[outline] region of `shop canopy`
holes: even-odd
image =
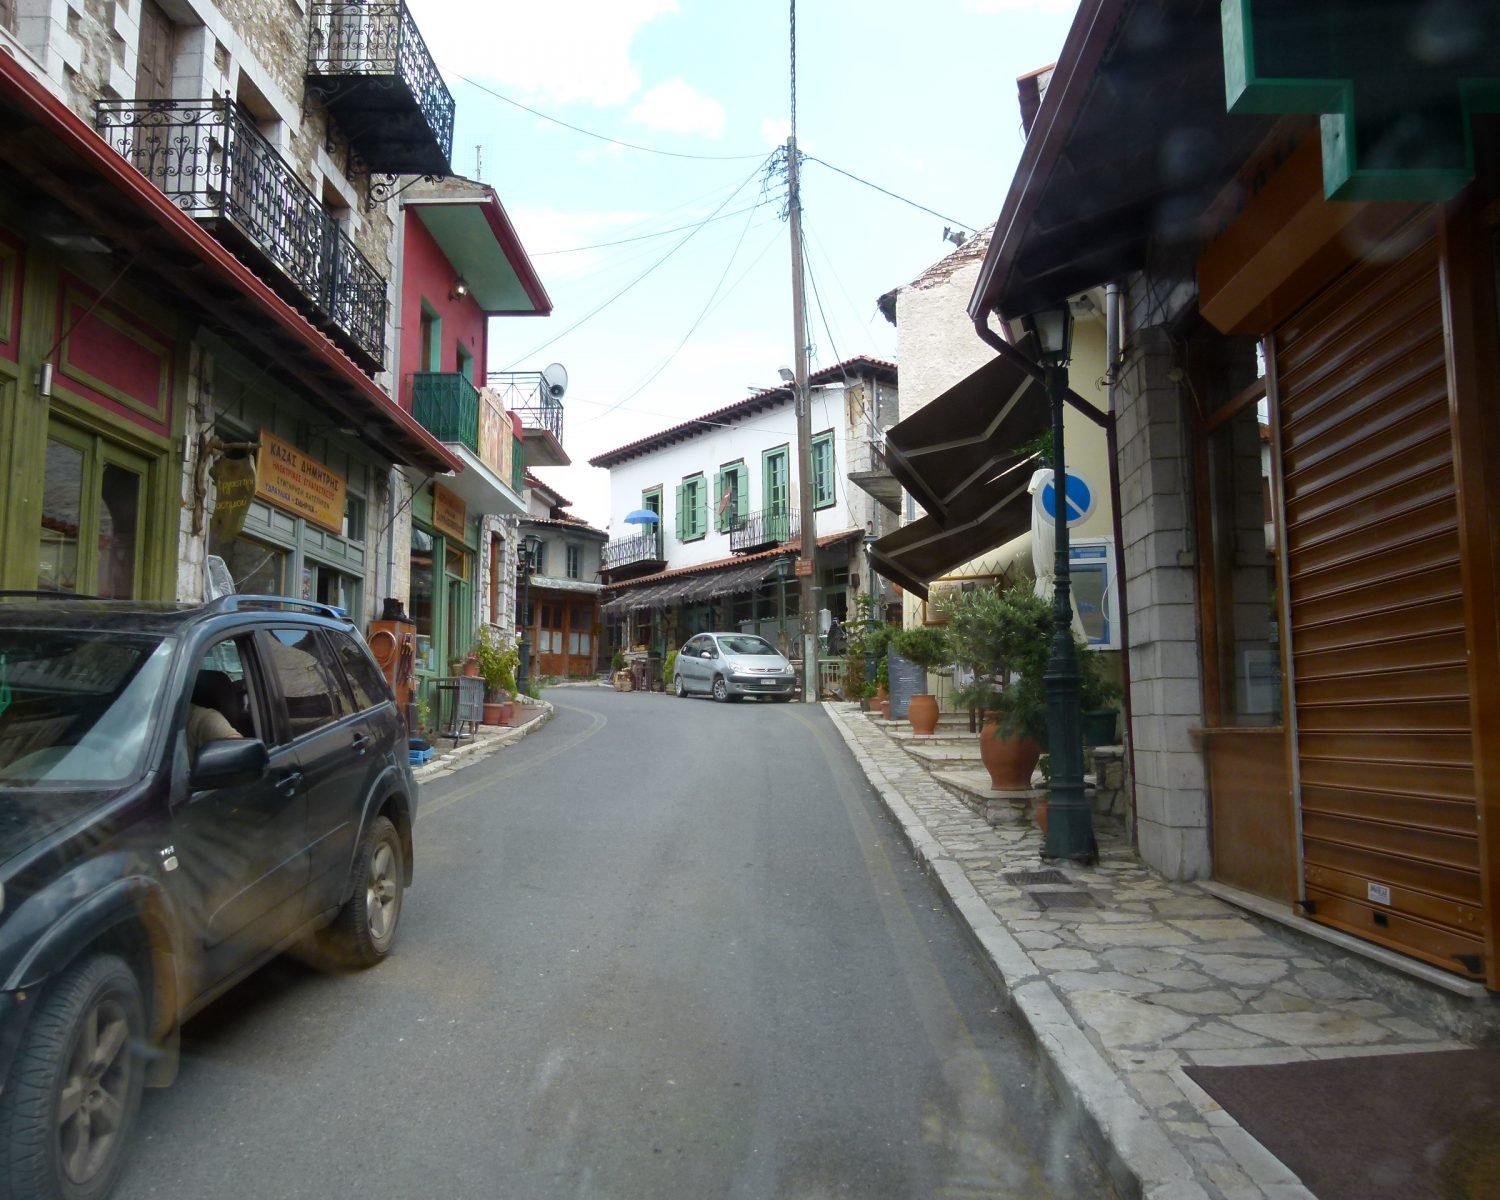
[[[775,559],[759,559],[752,562],[733,565],[727,568],[697,575],[687,575],[628,590],[603,605],[603,612],[616,613],[644,609],[662,609],[681,604],[697,603],[754,588],[776,570]]]

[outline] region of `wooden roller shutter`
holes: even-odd
[[[1318,296],[1275,332],[1272,347],[1285,497],[1286,542],[1305,890],[1313,917],[1471,977],[1482,976],[1484,925],[1454,465],[1436,247],[1432,242],[1393,261],[1373,256]]]

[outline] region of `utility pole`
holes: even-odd
[[[815,607],[817,534],[813,492],[811,452],[811,422],[805,322],[804,281],[798,150],[796,139],[796,43],[795,0],[790,5],[790,128],[787,143],[788,199],[791,252],[794,351],[794,380],[797,439],[798,480],[801,549],[796,568],[799,581],[799,615],[802,634],[803,702],[818,702],[819,680],[817,611]]]

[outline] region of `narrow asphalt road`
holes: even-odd
[[[416,836],[417,873],[391,958],[375,971],[340,978],[280,960],[224,998],[185,1029],[183,1070],[173,1090],[147,1093],[135,1152],[117,1196],[138,1198],[571,1197],[646,1198],[1091,1197],[1111,1194],[961,932],[905,849],[825,715],[804,705],[733,704],[573,688],[552,691],[557,717],[535,735],[424,789]]]

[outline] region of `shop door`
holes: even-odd
[[[449,660],[457,662],[465,659],[475,640],[476,631],[471,618],[472,607],[469,581],[469,556],[461,548],[445,547],[445,590],[446,594],[445,631]]]
[[[1403,257],[1374,254],[1279,328],[1271,342],[1282,459],[1298,799],[1305,899],[1313,918],[1474,978],[1481,976],[1484,929],[1454,462],[1436,248],[1432,243]]]
[[[37,588],[42,591],[91,595],[115,599],[141,599],[143,582],[144,530],[149,474],[148,460],[71,426],[54,421],[48,428],[38,544]]]

